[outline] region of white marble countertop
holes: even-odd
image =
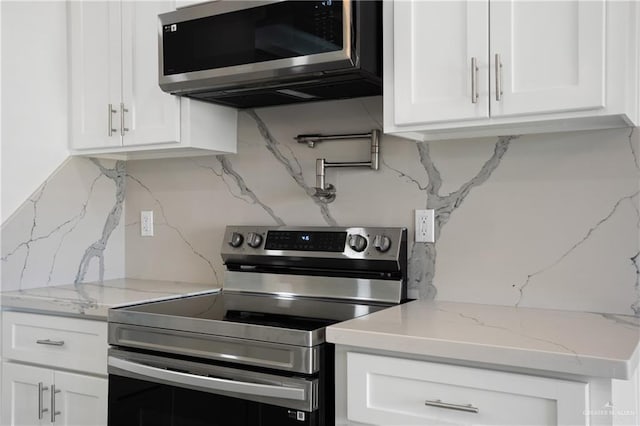
[[[531,370],[594,377],[629,379],[639,364],[640,318],[628,316],[461,303],[425,301],[418,300],[328,327],[327,340],[333,343],[366,349],[388,351],[431,359],[443,359],[466,364],[481,364],[514,369]]]
[[[27,311],[79,316],[106,321],[109,308],[192,295],[209,293],[219,291],[220,288],[205,284],[168,281],[160,281],[137,279],[116,279],[98,282],[45,287],[14,291],[0,293],[1,304],[4,309],[18,309]]]

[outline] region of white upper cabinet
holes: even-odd
[[[173,10],[176,2],[170,1],[85,1],[69,2],[70,77],[71,93],[71,149],[73,154],[123,159],[135,159],[203,155],[236,152],[237,136],[237,113],[235,109],[170,95],[161,91],[158,85],[158,14]]]
[[[605,48],[605,5],[604,0],[590,1],[561,1],[549,2],[513,1],[495,1],[491,3],[490,17],[490,87],[491,116],[503,116],[569,111],[585,109],[599,109],[604,107]]]
[[[462,0],[442,1],[397,0],[384,3],[384,132],[421,140],[613,127],[638,125],[638,6],[635,2],[595,0],[591,1],[565,0],[552,1],[506,0]]]
[[[430,122],[452,121],[489,117],[487,67],[472,69],[473,64],[486,63],[486,57],[489,50],[488,1],[406,1],[396,2],[394,12],[394,52],[397,52],[394,62],[395,110],[395,123],[400,124],[409,124],[425,122],[425,118]],[[477,96],[472,98],[472,90],[483,96],[484,102]]]
[[[70,86],[71,94],[71,128],[72,148],[120,147],[121,142],[116,124],[118,119],[121,99],[122,74],[120,64],[120,49],[122,36],[119,2],[70,2],[69,9],[71,72]]]
[[[123,141],[125,145],[147,144],[180,140],[180,98],[166,94],[158,88],[158,19],[157,15],[169,10],[167,2],[138,1],[124,1],[122,5],[122,31],[123,39],[132,41],[122,45],[122,71],[129,78],[122,78],[122,100],[127,109],[124,116],[125,137]]]

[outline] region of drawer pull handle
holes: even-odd
[[[435,407],[455,410],[467,412],[472,413],[479,413],[479,408],[475,407],[471,404],[465,405],[454,404],[442,402],[441,400],[426,400],[425,403],[426,406],[431,406]]]
[[[35,342],[38,344],[54,346],[63,346],[65,342],[63,341],[55,341],[48,339],[40,339]]]

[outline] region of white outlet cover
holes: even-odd
[[[141,211],[140,218],[140,230],[141,236],[153,236],[154,234],[153,211]]]
[[[415,210],[415,242],[426,242],[431,243],[435,242],[435,213],[433,209],[427,209],[423,210]]]

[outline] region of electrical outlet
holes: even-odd
[[[141,225],[140,230],[141,236],[154,236],[153,211],[141,211],[140,217],[140,221]]]
[[[415,210],[415,242],[428,242],[432,243],[435,242],[435,234],[434,229],[435,215],[433,209],[428,209],[424,210]]]

